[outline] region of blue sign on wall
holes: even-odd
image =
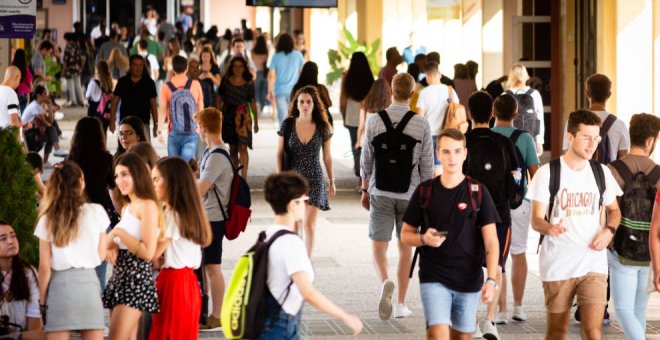
[[[0,3],[0,38],[25,38],[30,39],[34,38],[36,27],[36,0],[2,0]]]

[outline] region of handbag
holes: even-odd
[[[467,121],[468,119],[466,110],[464,106],[454,101],[454,91],[451,85],[448,89],[449,94],[448,105],[443,121],[441,128],[442,131],[449,128],[458,129],[463,133],[466,133],[468,125]]]

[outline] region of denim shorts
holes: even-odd
[[[285,312],[269,291],[266,294],[266,319],[263,327],[258,337],[258,340],[278,339],[287,340],[297,340],[301,338],[301,335],[298,328],[301,320],[302,309],[295,315],[291,315]]]
[[[450,289],[440,283],[435,282],[420,284],[421,296],[427,328],[431,326],[446,325],[461,333],[474,333],[477,320],[477,314],[480,298],[480,291],[471,293],[458,292]]]

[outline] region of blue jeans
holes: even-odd
[[[95,271],[100,283],[101,291],[102,293],[105,289],[106,285],[106,278],[107,262],[103,261],[100,265],[95,268]]]
[[[198,135],[194,133],[192,134],[180,134],[173,132],[171,132],[168,138],[167,148],[168,150],[168,156],[178,156],[182,158],[186,161],[188,161],[196,156],[197,147],[199,142]]]
[[[349,135],[351,143],[351,149],[353,156],[353,162],[354,166],[353,167],[354,173],[356,177],[360,177],[360,166],[361,148],[357,149],[355,145],[357,141],[357,137],[358,127],[345,126],[349,132]]]
[[[627,339],[638,340],[638,339],[645,340],[646,320],[646,309],[649,296],[646,291],[648,277],[650,270],[649,266],[637,266],[625,265],[620,262],[617,252],[607,251],[610,277],[610,285],[611,293],[615,306],[616,313]]]
[[[279,304],[268,291],[266,298],[266,319],[262,330],[258,338],[259,340],[280,339],[288,339],[295,340],[300,339],[301,335],[298,330],[298,326],[301,320],[302,309],[295,316],[284,312]]]
[[[437,156],[438,139],[438,135],[434,135],[436,136],[432,136],[433,148],[434,165],[437,166],[441,165],[441,163]]]
[[[470,293],[458,292],[450,289],[437,281],[432,283],[420,283],[421,296],[427,327],[439,325],[446,325],[461,333],[471,333],[475,331],[477,313],[481,291]]]
[[[263,70],[257,72],[255,83],[255,98],[261,109],[268,103],[267,98],[268,90],[267,73]]]
[[[288,111],[290,100],[290,93],[287,93],[283,94],[275,94],[277,112],[279,125],[281,126],[281,125],[283,121],[288,115]]]

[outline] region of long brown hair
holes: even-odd
[[[297,118],[300,116],[300,112],[297,107],[297,101],[299,96],[304,93],[310,95],[312,98],[314,106],[312,113],[312,120],[315,124],[317,129],[321,132],[324,141],[329,139],[332,133],[330,123],[329,125],[325,106],[321,100],[318,90],[315,86],[309,85],[298,90],[290,104],[289,113],[289,117]]]
[[[380,78],[373,83],[373,84],[367,95],[362,103],[362,106],[366,112],[371,113],[375,113],[385,109],[391,105],[392,101],[392,94],[390,86],[388,82],[384,78]]]
[[[110,73],[109,67],[106,61],[101,60],[97,64],[96,71],[96,75],[98,80],[100,84],[101,91],[108,93],[113,91],[113,86],[112,77]]]
[[[164,180],[167,194],[164,202],[175,214],[181,236],[191,241],[204,247],[208,246],[211,242],[212,235],[209,222],[196,187],[192,172],[189,166],[183,159],[176,157],[166,157],[159,160],[156,164],[156,168],[160,173]]]
[[[64,247],[77,238],[79,230],[78,220],[82,206],[87,200],[84,192],[82,186],[83,173],[80,167],[73,161],[64,161],[56,166],[48,181],[45,192],[43,207],[39,213],[39,217],[46,216],[46,229],[51,236],[53,244],[58,247]]]

